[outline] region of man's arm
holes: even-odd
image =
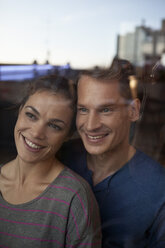
[[[164,203],[158,213],[154,221],[150,230],[149,231],[149,243],[148,247],[151,248],[165,248],[165,203]]]

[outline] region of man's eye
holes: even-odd
[[[106,108],[108,107],[102,109],[103,114],[104,113],[110,112],[111,111],[110,108]]]
[[[49,123],[48,126],[56,130],[61,130],[62,128],[56,124],[52,123]]]
[[[28,118],[34,120],[36,120],[36,117],[33,113],[27,112],[25,113]]]
[[[112,108],[106,108],[108,107],[101,109],[101,112],[104,113],[111,113],[115,110]]]
[[[81,113],[86,113],[87,111],[87,109],[83,107],[79,107],[78,106],[77,111]]]

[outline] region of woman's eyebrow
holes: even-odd
[[[66,124],[63,120],[55,118],[52,118],[48,121],[52,122],[61,123],[63,123],[65,126]],[[32,106],[28,106],[30,105],[26,106],[25,108],[29,108],[33,111],[39,116],[40,116],[40,113]]]
[[[29,108],[33,111],[39,116],[40,116],[40,114],[33,106],[27,105],[29,106],[25,106],[25,108]]]
[[[65,126],[66,124],[63,120],[55,118],[53,118],[48,121],[58,123],[63,123]]]

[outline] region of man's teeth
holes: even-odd
[[[38,149],[42,147],[40,146],[39,146],[33,143],[25,138],[25,141],[28,145],[29,146],[32,148]]]
[[[101,135],[95,136],[88,135],[88,138],[95,140],[98,139],[105,137],[105,135]]]

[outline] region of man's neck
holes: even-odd
[[[126,164],[134,155],[136,151],[135,148],[129,145],[127,148],[123,149],[119,148],[121,149],[118,151],[110,151],[106,153],[100,155],[96,155],[88,154],[87,157],[87,163],[88,167],[93,173],[93,184],[95,185],[102,181],[107,177],[111,175],[112,175]]]

